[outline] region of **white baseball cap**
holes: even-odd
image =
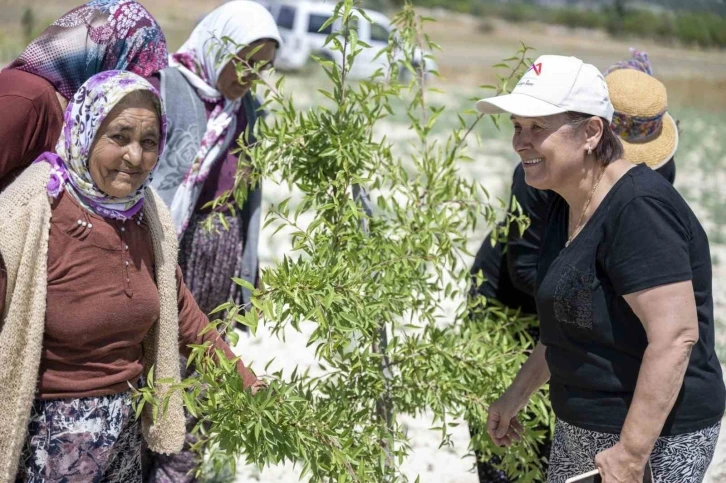
[[[535,61],[510,94],[479,100],[476,104],[477,110],[484,114],[496,114],[505,112],[523,117],[542,117],[567,112],[578,112],[601,117],[611,122],[614,110],[610,100],[607,85],[601,72],[594,66],[574,57],[551,55],[542,55]]]

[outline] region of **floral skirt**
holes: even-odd
[[[141,483],[141,447],[142,439],[139,422],[135,418],[131,403],[130,391],[114,395],[73,399],[36,400],[33,405],[26,441],[22,454],[15,483],[30,482],[60,481],[70,483],[102,482],[107,483]]]
[[[221,304],[231,300],[238,304],[242,302],[242,288],[232,281],[232,277],[238,277],[242,269],[242,257],[244,246],[243,227],[239,217],[224,213],[223,216],[228,228],[223,226],[216,214],[213,218],[212,231],[204,229],[204,221],[211,215],[194,213],[180,242],[179,263],[183,273],[185,282],[201,310],[207,314]]]
[[[701,483],[713,457],[720,430],[720,423],[695,432],[672,436],[659,437],[656,443],[650,459],[655,483]],[[594,459],[598,453],[615,445],[619,440],[619,435],[591,431],[557,420],[549,464],[548,483],[563,483],[569,478],[595,469]]]

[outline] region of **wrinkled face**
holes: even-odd
[[[104,120],[95,137],[88,163],[90,174],[97,187],[109,196],[121,198],[133,194],[145,181],[156,164],[159,155],[160,137],[160,122],[155,104],[149,100],[129,101],[124,99],[118,103]]]
[[[244,62],[234,59],[228,62],[220,74],[217,83],[217,90],[230,100],[235,100],[244,96],[251,88],[254,81],[258,79],[258,75],[246,66]],[[276,41],[266,39],[254,42],[241,50],[237,54],[238,58],[244,60],[253,68],[259,68],[260,72],[272,66],[276,52]],[[240,64],[244,72],[241,81],[238,78],[236,71],[237,64]]]
[[[514,116],[510,117],[514,125],[513,147],[522,160],[527,184],[538,189],[557,190],[571,179],[581,175],[585,157],[587,134],[567,124],[567,114],[559,114],[550,116],[535,118]]]

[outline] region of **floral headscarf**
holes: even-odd
[[[249,0],[233,0],[222,5],[206,16],[196,27],[189,38],[170,59],[170,66],[176,68],[196,90],[200,98],[215,105],[208,119],[201,145],[194,158],[189,160],[189,168],[185,177],[177,189],[170,207],[179,235],[185,230],[197,201],[202,185],[213,166],[229,148],[233,141],[237,117],[242,104],[241,100],[227,100],[216,88],[219,76],[239,44],[245,46],[262,39],[275,40],[279,46],[282,42],[276,23],[270,12],[260,4]]]
[[[143,78],[126,71],[105,71],[92,77],[84,83],[70,101],[64,116],[64,123],[56,149],[57,154],[49,152],[44,153],[34,162],[49,162],[52,166],[51,177],[48,184],[49,195],[55,198],[66,188],[85,206],[102,217],[124,220],[131,218],[142,208],[145,189],[151,184],[152,172],[139,189],[126,197],[120,198],[110,196],[100,190],[93,181],[88,166],[90,151],[101,124],[114,107],[130,92],[140,90],[147,90],[152,92],[156,98],[160,124],[159,155],[163,152],[167,128],[166,116],[159,92]]]
[[[7,67],[35,74],[48,80],[65,99],[70,99],[87,79],[100,72],[108,70],[126,70],[145,77],[168,66],[168,54],[166,40],[158,23],[146,9],[134,0],[94,0],[66,13],[29,44],[20,56]]]

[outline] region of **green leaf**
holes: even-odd
[[[238,285],[242,286],[242,287],[252,291],[256,290],[255,289],[255,287],[248,281],[244,279],[236,277],[232,277],[232,280]]]
[[[154,379],[154,373],[155,367],[156,366],[152,365],[149,370],[146,380],[146,386],[151,389],[152,389],[153,391],[155,382]]]

